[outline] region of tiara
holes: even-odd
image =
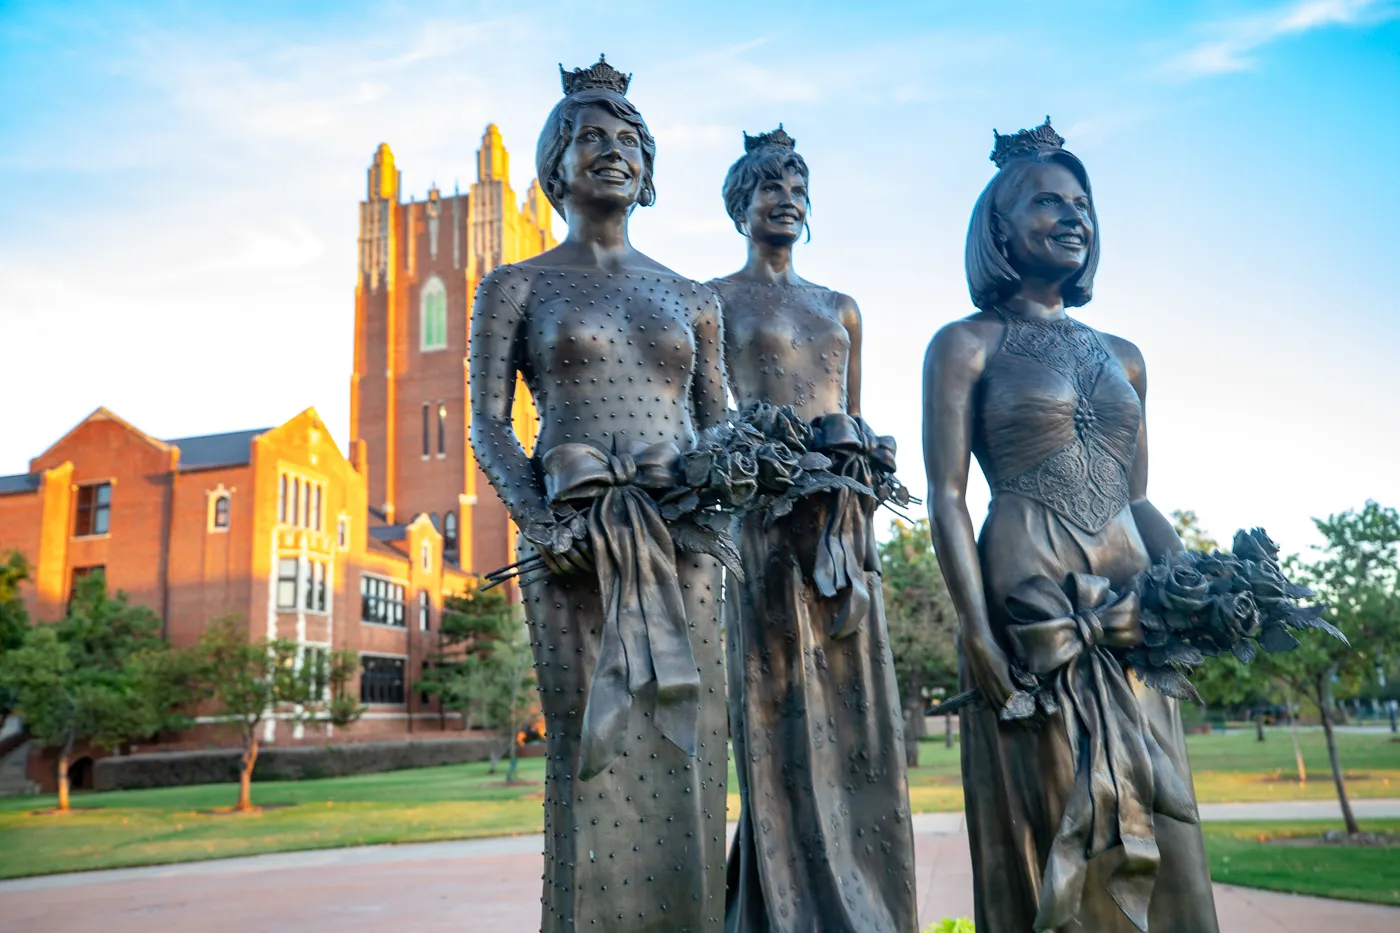
[[[1003,135],[994,130],[994,148],[990,157],[999,169],[1013,158],[1051,149],[1061,149],[1065,140],[1053,130],[1048,114],[1043,124],[1031,130],[1021,130],[1015,134]]]
[[[763,133],[753,137],[744,132],[745,152],[749,153],[764,147],[773,147],[791,150],[795,149],[795,139],[785,132],[781,123],[777,129],[769,133]]]
[[[566,71],[563,66],[559,65],[562,85],[565,96],[570,96],[583,90],[597,88],[609,90],[621,95],[626,94],[632,76],[623,74],[606,63],[604,55],[600,54],[599,61],[587,69],[576,68],[571,72]]]

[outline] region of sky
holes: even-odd
[[[600,52],[634,76],[630,93],[658,141],[657,204],[633,215],[633,244],[672,268],[703,281],[742,266],[745,245],[724,214],[719,187],[743,137],[784,124],[811,168],[812,240],[795,254],[800,275],[855,296],[865,318],[864,412],[874,428],[899,438],[902,475],[917,495],[924,487],[920,447],[921,366],[926,343],[940,325],[972,312],[961,259],[971,207],[991,175],[992,128],[1008,133],[1049,116],[1091,174],[1103,248],[1094,301],[1076,315],[1141,347],[1149,371],[1150,497],[1162,510],[1192,509],[1218,538],[1261,524],[1291,552],[1319,541],[1310,519],[1376,501],[1400,507],[1400,305],[1391,282],[1400,257],[1400,1],[1392,0],[1065,2],[670,3],[607,9],[575,3],[38,3],[0,0],[0,475],[18,471],[100,404],[158,438],[270,426],[314,405],[343,447],[347,444],[358,212],[374,147],[390,143],[409,195],[474,181],[474,152],[488,122],[501,126],[517,192],[530,183],[537,132],[560,93],[557,64],[588,66]],[[968,494],[975,522],[986,512],[986,486],[977,476]]]

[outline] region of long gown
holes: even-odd
[[[1014,587],[1039,573],[1059,582],[1072,572],[1106,576],[1117,591],[1151,562],[1129,507],[1128,475],[1135,456],[1141,409],[1137,393],[1097,332],[1071,319],[1044,323],[1006,314],[1006,336],[984,370],[974,405],[973,448],[994,496],[978,542],[991,627],[1008,654],[1006,597]],[[962,759],[968,826],[972,844],[978,933],[1032,933],[1040,898],[1042,873],[1070,793],[1078,750],[1070,748],[1059,713],[1036,729],[998,723],[997,711],[981,706],[961,713]],[[1214,933],[1218,929],[1200,827],[1157,814],[1153,822],[1161,862],[1148,913],[1150,933]],[[1079,915],[1061,933],[1133,933],[1136,929],[1107,892],[1104,882],[1116,865],[1119,849],[1090,860]],[[1168,757],[1194,799],[1182,726],[1176,702],[1133,680],[1133,688]]]
[[[629,748],[601,773],[583,782],[578,776],[583,711],[600,644],[603,615],[597,581],[590,573],[553,577],[523,588],[546,724],[547,758],[544,809],[545,863],[542,930],[546,933],[572,933],[592,929],[638,933],[717,933],[722,928],[727,766],[723,674],[719,632],[719,575],[713,558],[680,553],[677,560],[691,642],[702,681],[698,754],[693,760],[661,735],[650,722],[655,684],[630,707],[628,731]],[[522,557],[534,551],[522,538]]]
[[[596,572],[550,575],[521,587],[547,734],[541,927],[542,933],[719,933],[723,926],[727,783],[726,718],[719,612],[721,583],[718,563],[712,557],[675,552],[675,566],[686,631],[699,678],[695,758],[671,742],[652,719],[658,708],[655,678],[632,698],[619,739],[622,751],[593,776],[585,778],[586,716],[609,623]],[[472,437],[478,462],[516,517],[528,514],[547,488],[545,455],[562,446],[584,444],[605,452],[615,443],[673,444],[678,452],[693,443],[696,424],[717,423],[725,412],[717,300],[702,284],[670,274],[614,274],[523,265],[497,267],[477,293],[472,334],[473,404],[493,409],[497,424],[509,425],[515,374],[521,372],[540,416],[540,432],[529,460],[512,432]],[[518,537],[518,557],[529,558],[538,551],[523,534]],[[638,612],[623,620],[634,635]]]
[[[838,498],[832,493],[801,499],[792,512],[765,531],[761,515],[746,518],[739,535],[744,581],[726,578],[725,624],[731,731],[741,802],[739,825],[729,859],[726,933],[915,933],[917,906],[901,710],[882,602],[878,557],[873,548],[872,505],[864,504],[848,538],[871,602],[857,632],[837,639],[830,634],[848,590],[824,599],[810,580],[817,548]],[[761,362],[767,340],[801,344],[812,361],[812,378],[844,378],[846,335],[838,320],[807,302],[830,302],[834,292],[818,288],[787,288],[771,313],[762,316],[759,333],[728,332],[736,302],[752,301],[751,291],[774,288],[720,280],[710,283],[724,298],[730,366],[749,365],[746,355],[731,344],[738,337]],[[804,373],[790,372],[799,386]]]

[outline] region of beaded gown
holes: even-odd
[[[1141,415],[1139,396],[1098,332],[1075,320],[1035,321],[1007,313],[1004,342],[986,364],[974,401],[973,449],[992,491],[992,503],[978,543],[991,629],[1011,657],[1006,599],[1013,588],[1040,573],[1058,582],[1072,572],[1107,577],[1117,592],[1151,562],[1130,510],[1128,477],[1135,458]],[[998,723],[997,711],[982,706],[961,713],[962,759],[968,828],[972,841],[977,930],[993,933],[1032,933],[1041,893],[1042,873],[1071,791],[1077,750],[1070,748],[1059,712],[1035,729]],[[1159,814],[1153,819],[1161,860],[1149,910],[1150,933],[1215,933],[1217,925],[1200,828]],[[1133,933],[1136,929],[1104,888],[1119,849],[1090,860],[1077,920],[1059,929],[1064,933]],[[1133,690],[1161,744],[1188,790],[1193,786],[1177,702],[1133,680]]]
[[[817,548],[837,499],[834,493],[800,499],[792,513],[765,530],[762,516],[750,516],[741,528],[740,547],[746,580],[726,579],[725,619],[731,729],[741,802],[739,825],[729,859],[726,933],[914,933],[917,911],[900,705],[884,616],[878,558],[873,549],[870,506],[852,530],[870,603],[856,633],[832,638],[843,597],[823,598],[810,581]],[[849,338],[836,309],[837,293],[814,286],[778,286],[721,279],[709,283],[723,298],[727,370],[738,405],[759,401],[793,405],[806,419],[845,410]],[[766,383],[768,396],[750,397]]]
[[[677,552],[675,558],[689,641],[699,673],[697,756],[689,757],[654,726],[655,681],[630,703],[621,753],[591,778],[581,775],[584,717],[606,618],[595,573],[556,574],[522,587],[547,735],[547,770],[544,807],[544,867],[541,930],[548,933],[606,930],[610,933],[717,933],[723,926],[727,760],[723,662],[720,645],[718,564],[710,557]],[[518,522],[544,502],[542,456],[557,445],[582,442],[607,452],[613,444],[673,442],[680,451],[692,445],[696,430],[724,420],[725,405],[719,312],[715,296],[701,284],[669,274],[610,274],[520,264],[496,269],[482,283],[474,305],[470,354],[473,403],[473,445],[478,461]],[[533,458],[528,458],[508,427],[517,370],[532,394],[541,422]],[[519,557],[537,553],[522,534]]]

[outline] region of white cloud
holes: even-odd
[[[1252,16],[1214,24],[1206,28],[1215,35],[1168,59],[1163,70],[1169,75],[1187,79],[1252,70],[1257,65],[1253,53],[1278,40],[1328,27],[1369,25],[1399,16],[1400,8],[1388,0],[1299,0]]]

